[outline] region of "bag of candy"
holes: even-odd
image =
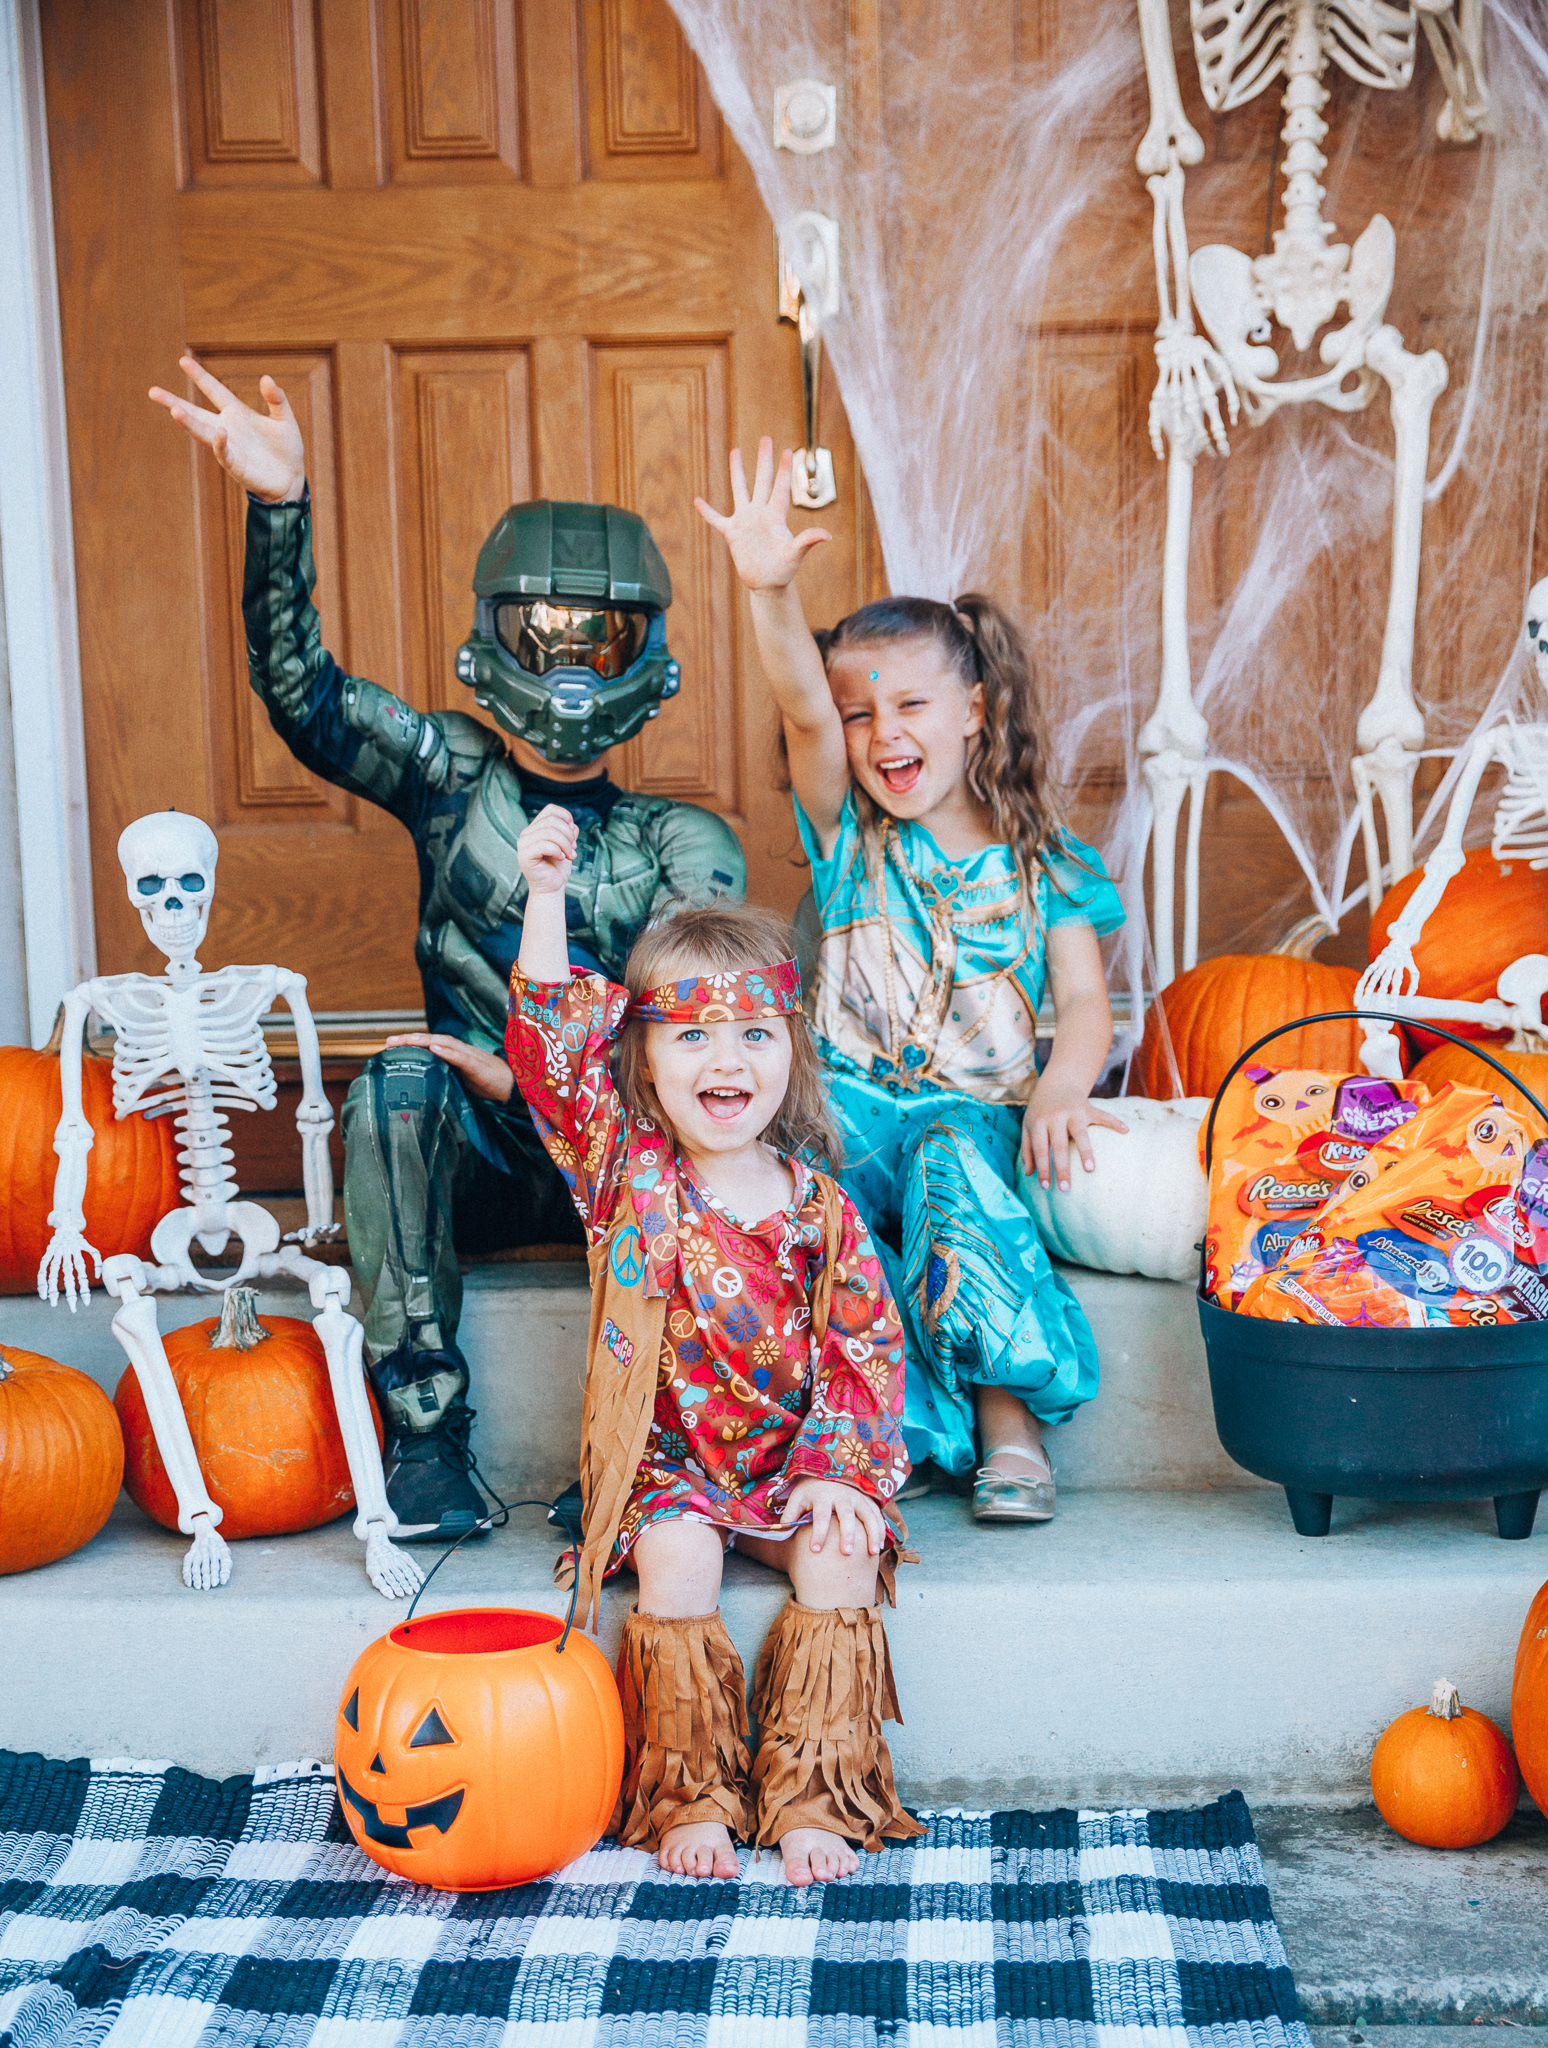
[[[1274,1266],[1325,1202],[1363,1171],[1372,1148],[1382,1141],[1400,1139],[1430,1094],[1421,1082],[1389,1082],[1368,1075],[1248,1066],[1232,1077],[1215,1119],[1206,1240],[1205,1292],[1226,1308],[1235,1308],[1249,1285]],[[1204,1130],[1200,1127],[1200,1157],[1203,1162]]]
[[[1447,1084],[1393,1136],[1370,1149],[1361,1176],[1335,1192],[1271,1269],[1252,1282],[1237,1304],[1240,1313],[1276,1320],[1350,1327],[1473,1327],[1548,1318],[1548,1151],[1534,1118],[1529,1124],[1486,1092]]]

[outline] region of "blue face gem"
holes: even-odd
[[[869,678],[871,681],[875,681],[879,680],[879,672],[874,670],[870,672]]]

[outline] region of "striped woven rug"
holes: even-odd
[[[1193,1811],[939,1813],[923,1838],[863,1859],[853,1879],[799,1891],[785,1885],[777,1858],[744,1854],[736,1883],[666,1878],[645,1854],[602,1845],[549,1880],[504,1892],[453,1896],[387,1877],[348,1841],[328,1767],[310,1763],[215,1782],[160,1763],[60,1762],[0,1750],[0,2041],[7,2048],[602,2048],[624,2043],[753,2048],[895,2043],[917,2048],[1150,2048],[1309,2048],[1244,1800],[1235,1792]]]

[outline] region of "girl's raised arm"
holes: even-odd
[[[760,657],[783,721],[793,790],[820,835],[836,831],[850,779],[843,733],[821,659],[793,582],[806,553],[832,536],[819,527],[792,534],[788,524],[792,454],[786,449],[775,467],[771,438],[760,439],[753,485],[748,487],[740,448],[729,456],[733,506],[729,516],[718,513],[702,499],[695,499],[696,510],[727,540],[737,572],[751,594],[751,609]]]
[[[570,812],[550,803],[518,834],[517,861],[528,888],[518,959],[519,970],[531,981],[546,983],[568,982],[569,964],[565,893],[578,843],[578,829]]]

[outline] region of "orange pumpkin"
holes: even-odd
[[[1441,1040],[1410,1069],[1411,1078],[1425,1082],[1433,1091],[1449,1081],[1468,1088],[1486,1089],[1498,1095],[1504,1105],[1537,1124],[1537,1114],[1522,1093],[1472,1053]],[[1548,1108],[1548,1055],[1533,1052],[1524,1039],[1519,1046],[1514,1039],[1506,1045],[1488,1044],[1487,1051],[1520,1078]]]
[[[1516,1810],[1521,1784],[1509,1743],[1493,1720],[1462,1705],[1455,1686],[1441,1679],[1434,1685],[1430,1707],[1413,1709],[1398,1717],[1379,1738],[1371,1760],[1371,1783],[1376,1806],[1393,1831],[1421,1845],[1439,1848],[1469,1847],[1490,1840],[1502,1830]]]
[[[119,1491],[124,1465],[123,1438],[111,1404],[98,1384],[83,1372],[31,1352],[8,1348],[0,1354],[0,1575],[23,1571],[55,1561],[87,1544],[107,1520]]]
[[[310,1323],[290,1317],[271,1317],[267,1325],[257,1322],[254,1291],[237,1287],[225,1296],[220,1317],[173,1330],[164,1338],[165,1349],[208,1491],[224,1512],[220,1533],[229,1540],[300,1531],[334,1520],[356,1504],[321,1343]],[[156,1444],[138,1377],[131,1365],[118,1382],[115,1398],[126,1448],[125,1486],[138,1506],[162,1527],[177,1529],[177,1500]],[[382,1426],[372,1397],[372,1417],[380,1445]]]
[[[334,1761],[341,1806],[358,1847],[386,1869],[414,1881],[452,1891],[504,1888],[545,1876],[589,1850],[610,1824],[623,1776],[623,1717],[616,1680],[597,1646],[577,1628],[559,1651],[564,1626],[549,1613],[477,1607],[444,1612],[404,1623],[367,1647],[346,1679],[335,1729]]]
[[[1276,953],[1263,955],[1223,955],[1200,963],[1171,982],[1151,1007],[1129,1081],[1130,1093],[1160,1099],[1214,1095],[1239,1053],[1275,1026],[1312,1013],[1351,1008],[1357,972]],[[1357,1072],[1363,1032],[1356,1022],[1323,1025],[1283,1035],[1261,1054],[1266,1065]],[[1160,1025],[1163,1011],[1181,1079],[1180,1091],[1175,1087]]]
[[[49,1222],[58,1159],[53,1150],[54,1133],[63,1107],[58,1055],[16,1047],[0,1047],[0,1261],[0,1294],[30,1293],[36,1288],[39,1267],[53,1232]],[[87,1057],[82,1062],[82,1107],[94,1133],[84,1205],[86,1238],[104,1258],[119,1253],[147,1256],[153,1226],[180,1201],[174,1133],[167,1118],[148,1120],[137,1113],[117,1122],[113,1111],[110,1061]]]
[[[1464,866],[1447,884],[1441,902],[1427,920],[1414,954],[1421,996],[1480,1002],[1496,996],[1499,972],[1520,956],[1542,951],[1548,926],[1548,870],[1534,870],[1521,860],[1501,864],[1484,848],[1466,852]],[[1414,870],[1400,879],[1383,898],[1371,920],[1368,945],[1373,961],[1386,945],[1391,925],[1419,885],[1423,870]],[[1464,1036],[1489,1036],[1476,1027],[1447,1021],[1446,1028]],[[1424,1046],[1445,1044],[1413,1025],[1414,1038]]]
[[[1548,1581],[1534,1597],[1522,1630],[1515,1661],[1511,1698],[1511,1726],[1517,1761],[1528,1791],[1541,1810],[1548,1811]]]

